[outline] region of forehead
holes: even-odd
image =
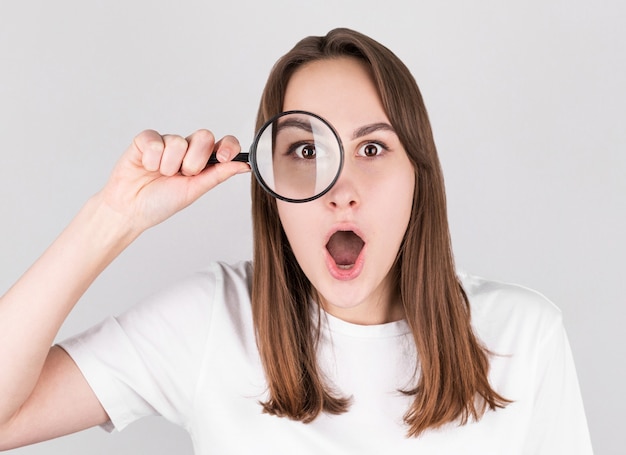
[[[359,59],[348,57],[336,58],[321,60],[305,64],[296,71],[290,79],[285,92],[283,110],[306,110],[322,116],[332,123],[344,123],[349,119],[352,124],[387,120],[383,105],[369,67]]]

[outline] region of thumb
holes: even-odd
[[[209,166],[196,176],[185,177],[189,180],[188,196],[191,200],[195,200],[213,188],[237,174],[243,174],[251,172],[250,164],[243,162],[228,161],[230,162],[219,163]]]

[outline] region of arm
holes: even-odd
[[[69,357],[60,349],[50,347],[63,321],[81,296],[97,276],[144,230],[159,223],[190,204],[207,191],[233,175],[250,169],[246,163],[224,162],[204,169],[212,150],[216,150],[222,161],[228,161],[241,150],[235,138],[227,137],[215,144],[212,134],[204,129],[185,139],[178,136],[162,136],[151,130],[138,135],[116,166],[107,185],[87,203],[72,222],[43,255],[0,300],[0,450],[24,443],[50,438],[79,429],[100,423],[108,418],[95,398],[89,396],[88,386]],[[9,446],[5,438],[8,434],[14,442]]]
[[[16,415],[5,425],[0,428],[0,451],[40,442],[102,424],[108,421],[108,416],[79,370],[67,353],[56,346],[50,350],[37,383],[32,393]]]

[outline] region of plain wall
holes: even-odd
[[[0,291],[4,292],[42,252],[90,196],[103,186],[113,165],[135,135],[145,128],[185,135],[200,127],[212,129],[217,135],[236,134],[246,148],[250,143],[259,96],[272,63],[302,37],[343,25],[367,33],[393,50],[410,67],[425,97],[446,176],[452,234],[459,267],[490,278],[520,283],[541,291],[562,309],[578,370],[594,446],[597,454],[617,454],[622,446],[626,345],[624,333],[626,230],[626,58],[625,5],[619,1],[405,1],[354,0],[341,2],[257,1],[25,1],[9,0],[0,2]],[[233,178],[186,210],[145,234],[106,270],[81,301],[62,329],[59,339],[81,331],[110,314],[117,314],[143,297],[214,260],[234,261],[251,258],[249,175]],[[99,429],[14,451],[18,455],[88,453],[93,454],[188,454],[193,451],[186,433],[159,418],[149,418],[111,436]]]

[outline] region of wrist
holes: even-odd
[[[75,233],[76,239],[89,249],[99,251],[103,259],[108,262],[120,253],[138,237],[144,231],[136,226],[129,217],[115,210],[106,203],[101,193],[97,193],[88,200],[81,210],[72,224],[76,224],[80,227]]]

